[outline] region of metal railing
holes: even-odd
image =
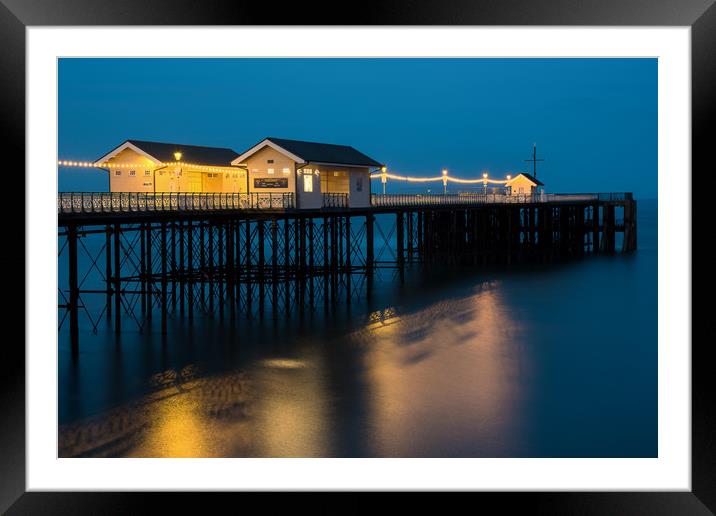
[[[251,209],[287,209],[295,207],[294,193],[170,193],[116,192],[63,192],[58,194],[57,203],[58,213],[94,213],[183,211],[232,210]]]
[[[349,194],[345,193],[323,193],[322,206],[325,208],[347,208],[349,204]]]
[[[422,206],[445,205],[472,205],[496,203],[517,203],[521,204],[530,203],[589,201],[593,200],[606,201],[620,201],[632,199],[632,193],[595,193],[573,194],[547,194],[543,193],[531,194],[466,193],[450,194],[371,194],[371,206],[378,207]]]

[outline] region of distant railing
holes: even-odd
[[[109,192],[91,192],[69,193],[58,193],[58,213],[104,213],[127,212],[178,211],[234,210],[249,209],[287,209],[295,207],[293,193],[191,193],[187,192],[177,193]]]
[[[323,193],[322,207],[327,208],[344,208],[348,207],[349,203],[348,204],[349,196],[347,193]]]
[[[547,194],[543,193],[529,194],[471,193],[445,194],[371,194],[371,205],[377,207],[422,206],[447,205],[472,205],[497,203],[501,204],[508,203],[533,203],[587,201],[593,200],[608,201],[632,200],[632,193],[596,193],[574,194]]]

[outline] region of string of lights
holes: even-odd
[[[178,167],[187,168],[209,172],[232,172],[243,169],[236,167],[215,167],[182,162],[179,161],[162,163],[156,167],[154,164],[142,163],[143,164],[129,163],[101,162],[90,162],[61,160],[57,162],[58,166],[67,167],[94,168],[110,168],[114,169],[118,168],[129,169],[146,169],[170,167]]]
[[[491,179],[483,175],[483,177],[478,179],[464,179],[448,175],[447,172],[440,176],[432,177],[419,177],[405,176],[389,173],[375,173],[370,176],[371,179],[391,179],[410,182],[431,182],[444,181],[465,184],[483,184],[487,183],[494,184],[505,184],[512,178],[509,174],[505,180]]]

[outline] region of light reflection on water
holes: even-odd
[[[498,453],[501,443],[510,438],[504,431],[506,422],[517,416],[518,395],[510,386],[510,379],[521,366],[507,346],[520,331],[520,325],[510,319],[495,287],[482,286],[476,294],[468,298],[437,302],[424,309],[402,315],[393,306],[373,313],[367,323],[347,334],[337,345],[351,347],[364,383],[368,419],[365,423],[371,456],[421,456],[425,450],[439,450],[443,441],[457,442],[465,436],[481,441]],[[60,456],[89,455],[143,457],[276,456],[288,457],[329,456],[337,453],[329,422],[337,413],[320,346],[306,349],[297,357],[272,357],[258,360],[240,373],[201,376],[192,367],[155,374],[151,383],[157,388],[136,404],[120,408],[79,423],[61,427]],[[471,378],[468,391],[454,383],[454,378]],[[467,395],[473,408],[467,412],[460,407]]]
[[[634,457],[655,456],[657,452],[656,253],[654,228],[640,222],[640,251],[634,256],[595,257],[565,265],[462,273],[422,284],[418,278],[403,290],[377,293],[374,301],[284,325],[277,323],[198,321],[192,326],[177,326],[164,344],[155,335],[123,334],[121,341],[84,338],[78,363],[71,362],[66,341],[60,340],[60,456],[191,457],[384,457],[492,457],[515,456]]]

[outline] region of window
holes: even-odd
[[[310,175],[311,173],[312,175],[313,170],[309,168],[305,168],[307,169],[303,169],[303,172]]]
[[[362,192],[363,188],[363,178],[361,177],[357,177],[356,180],[356,191],[358,192]]]
[[[144,172],[144,176],[151,176],[151,172],[149,170],[145,170]]]
[[[147,187],[152,186],[152,182],[145,182],[144,181],[143,186]]]
[[[313,192],[313,176],[309,174],[304,174],[303,177],[303,183],[304,189],[303,187],[304,192]]]
[[[283,174],[288,174],[290,173],[290,169],[288,168],[283,168],[282,170]]]
[[[268,160],[267,161],[268,164],[273,164],[274,162],[274,160],[272,159],[270,159]]]
[[[274,174],[274,169],[272,168],[268,168],[267,171],[268,174]]]
[[[129,172],[129,176],[133,176],[132,177],[136,176],[136,171],[134,170],[130,170]]]
[[[121,171],[119,170],[115,170],[114,173],[115,176],[121,176]]]

